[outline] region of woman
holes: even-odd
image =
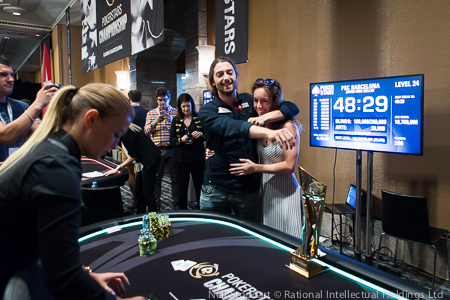
[[[262,177],[261,190],[263,212],[262,213],[263,224],[267,225],[297,237],[301,238],[302,234],[302,213],[301,188],[297,181],[294,173],[297,165],[300,144],[299,133],[303,130],[300,124],[294,120],[288,121],[285,120],[267,125],[270,129],[277,129],[284,128],[289,130],[295,137],[295,143],[292,148],[282,149],[274,140],[262,139],[258,141],[257,148],[260,164],[257,164],[247,159],[240,159],[241,163],[231,164],[230,173],[238,176],[256,173],[263,173]],[[279,82],[272,79],[261,78],[256,80],[252,88],[254,100],[254,109],[259,117],[271,111],[278,109],[283,101],[283,92]]]
[[[0,293],[2,295],[8,280],[18,271],[29,270],[40,260],[45,288],[52,297],[58,299],[121,299],[112,293],[124,293],[124,283],[129,284],[127,277],[122,273],[108,273],[100,274],[84,272],[80,262],[78,235],[80,223],[81,190],[80,183],[82,173],[80,159],[82,155],[95,159],[107,153],[110,148],[115,148],[120,138],[126,131],[134,115],[134,111],[125,97],[114,87],[104,84],[89,84],[79,89],[72,86],[61,88],[54,97],[40,126],[24,145],[8,158],[0,168],[0,237]],[[142,297],[136,297],[132,299],[145,299]]]
[[[158,210],[154,194],[155,190],[156,176],[159,166],[161,158],[161,152],[153,142],[142,130],[138,125],[131,123],[126,133],[121,139],[122,144],[124,145],[128,152],[128,156],[126,160],[120,164],[116,168],[104,173],[105,176],[117,173],[120,170],[124,168],[131,163],[135,161],[137,162],[136,183],[136,189],[137,213],[146,213],[147,206],[150,213]]]
[[[171,125],[170,138],[171,145],[175,146],[174,151],[174,156],[175,166],[179,188],[178,203],[180,209],[187,209],[187,195],[189,184],[191,174],[193,182],[195,188],[197,207],[199,207],[199,202],[204,171],[205,159],[205,151],[203,141],[205,140],[204,135],[204,131],[195,108],[195,103],[192,97],[188,93],[183,93],[178,97],[177,104],[178,107],[177,114]]]

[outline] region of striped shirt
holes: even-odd
[[[147,114],[144,130],[145,133],[150,136],[150,137],[157,147],[166,146],[170,146],[170,134],[171,122],[176,115],[177,109],[170,106],[168,108],[168,113],[170,116],[170,122],[167,118],[163,122],[157,123],[156,127],[152,131],[151,124],[159,115],[160,110],[159,107],[149,111]]]

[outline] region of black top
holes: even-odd
[[[199,113],[199,117],[206,133],[207,143],[207,147],[215,151],[215,155],[206,160],[204,183],[214,185],[219,189],[227,193],[231,192],[236,194],[252,192],[258,189],[260,185],[260,174],[256,173],[242,176],[236,176],[229,173],[230,163],[240,163],[239,158],[246,158],[256,162],[257,160],[255,141],[249,138],[249,129],[253,124],[248,121],[253,108],[253,96],[247,93],[238,94],[233,108],[229,106],[218,97],[218,95],[214,95],[213,100],[200,109]],[[279,109],[287,119],[291,119],[299,113],[299,109],[295,104],[285,101]]]
[[[135,124],[139,126],[140,126],[143,130],[145,125],[146,119],[146,115],[147,117],[148,110],[147,110],[140,106],[134,106],[133,104],[133,108],[135,109],[135,116],[133,122]]]
[[[184,119],[178,120],[174,119],[171,125],[170,136],[170,142],[172,146],[175,146],[174,153],[174,160],[181,162],[192,162],[206,159],[205,158],[204,137],[204,131],[200,121],[197,115],[194,115],[191,122],[188,127],[184,124]],[[181,141],[181,139],[185,134],[194,132],[195,131],[203,132],[203,136],[193,140],[191,144],[187,144]]]
[[[136,161],[142,163],[146,169],[150,169],[153,165],[161,155],[161,151],[159,149],[147,135],[142,131],[135,132],[130,129],[128,129],[124,136],[122,136],[121,140],[128,152],[129,156],[136,159]]]
[[[39,144],[14,166],[0,176],[0,260],[0,294],[2,294],[8,280],[16,271],[31,263],[35,263],[40,259],[42,264],[44,281],[49,292],[57,299],[116,299],[97,284],[98,283],[82,270],[78,240],[79,235],[81,195],[80,182],[81,177],[80,150],[74,139],[64,131],[60,130],[51,137]]]

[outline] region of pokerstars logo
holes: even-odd
[[[219,274],[219,266],[217,263],[211,264],[207,262],[203,263],[200,263],[195,265],[189,270],[189,274],[193,277],[199,279],[203,277],[207,277],[218,276]]]
[[[312,90],[311,93],[315,96],[317,97],[319,95],[334,95],[334,85],[315,85]]]
[[[114,4],[114,0],[106,0],[106,2],[108,6],[112,6]]]

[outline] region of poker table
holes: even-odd
[[[321,248],[326,254],[325,262],[317,261],[329,269],[310,278],[306,278],[288,268],[291,252],[301,245],[301,240],[260,224],[249,222],[227,215],[197,211],[175,211],[164,213],[170,216],[171,226],[171,233],[169,237],[158,241],[156,252],[148,257],[141,257],[139,253],[138,239],[142,225],[142,215],[126,218],[120,218],[83,227],[79,239],[82,265],[89,266],[96,272],[124,272],[129,279],[131,284],[127,289],[126,297],[141,295],[151,299],[321,299],[428,299],[428,291],[412,283],[325,249]]]
[[[117,173],[109,176],[101,175],[107,171],[115,168],[116,164],[106,159],[98,159],[98,160],[82,157],[81,162],[83,175],[82,176],[81,184],[83,204],[82,209],[82,224],[83,226],[102,221],[123,216],[123,206],[120,188],[128,179],[128,172],[124,169]],[[95,171],[94,177],[86,176]],[[94,182],[97,183],[95,188],[92,187]]]

